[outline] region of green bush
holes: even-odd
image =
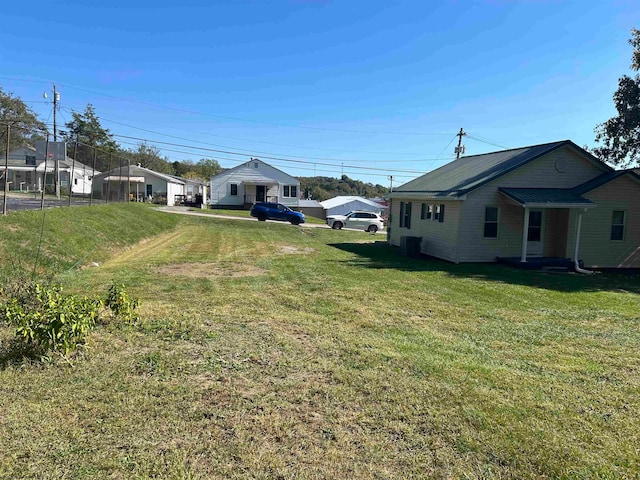
[[[132,323],[139,319],[137,312],[138,301],[131,299],[122,284],[111,284],[106,300],[89,298],[63,294],[61,286],[45,286],[38,283],[32,283],[23,288],[9,288],[1,292],[8,300],[0,305],[0,319],[8,325],[15,327],[16,336],[44,356],[50,351],[62,354],[65,358],[80,345],[84,344],[88,334],[104,311],[109,308],[114,316]]]
[[[105,306],[109,307],[115,316],[130,323],[135,323],[139,320],[139,316],[135,309],[139,306],[139,302],[130,298],[123,284],[117,284],[113,283],[109,288]]]
[[[49,287],[38,284],[33,284],[20,295],[12,297],[1,307],[0,314],[6,323],[16,328],[16,335],[29,345],[38,349],[44,353],[51,351],[60,353],[66,357],[79,345],[84,343],[88,332],[93,328],[103,305],[101,300],[82,298],[62,294],[62,287],[56,286]]]

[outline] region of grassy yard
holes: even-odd
[[[65,217],[69,209],[52,212],[41,249],[48,259],[41,268],[65,271],[57,277],[68,291],[89,295],[103,292],[113,280],[126,283],[128,291],[142,302],[139,324],[104,323],[91,333],[88,348],[73,358],[73,367],[60,359],[46,364],[20,357],[8,328],[0,327],[0,478],[600,478],[639,478],[640,466],[640,278],[614,275],[547,275],[484,265],[458,266],[430,259],[404,259],[378,238],[357,232],[299,228],[284,224],[176,216],[139,206],[100,206],[110,228],[95,225],[94,209],[76,209],[74,221]],[[39,217],[19,213],[0,220],[3,259],[31,266],[40,231]],[[79,223],[91,229],[89,234],[73,226]],[[107,232],[118,228],[118,242]]]

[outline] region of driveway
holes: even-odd
[[[258,220],[253,217],[246,217],[227,215],[222,215],[190,211],[188,207],[183,207],[176,206],[172,207],[158,207],[157,210],[165,212],[204,217],[225,219],[250,221],[257,222]],[[307,223],[297,226],[304,228],[318,228],[331,229],[328,225],[324,224]],[[295,226],[285,222],[269,220],[265,222],[284,224]],[[378,231],[377,234],[382,234],[386,235],[386,230]],[[360,231],[361,230],[345,229],[344,230]]]

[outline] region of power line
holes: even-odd
[[[101,120],[105,120],[112,123],[145,132],[195,143],[246,152],[248,154],[273,155],[278,156],[283,154],[243,148],[195,140],[180,136],[169,134],[131,125],[116,121],[100,117]],[[286,155],[290,157],[313,160],[321,160],[347,162],[378,163],[385,163],[390,161],[403,162],[428,162],[437,161],[438,159],[431,159],[427,158],[419,159],[404,159],[382,160],[376,160],[340,159],[325,157],[316,157],[300,155]],[[149,139],[144,141],[154,142],[154,140]],[[122,135],[113,134],[118,138]],[[71,113],[69,109],[65,109]],[[314,148],[312,147],[304,147],[307,148]]]

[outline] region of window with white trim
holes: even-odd
[[[237,196],[238,194],[238,184],[232,184],[234,183],[230,184],[230,195],[233,196]]]
[[[283,188],[283,195],[284,197],[293,198],[297,198],[297,186],[295,185],[284,185]]]
[[[625,211],[619,211],[613,211],[612,213],[611,234],[610,239],[613,241],[620,241],[624,240],[625,222]]]
[[[499,212],[498,207],[487,206],[489,207],[485,207],[484,230],[484,238],[498,238],[498,224]]]
[[[400,202],[400,220],[399,227],[404,228],[411,229],[411,209],[412,205],[411,202]]]

